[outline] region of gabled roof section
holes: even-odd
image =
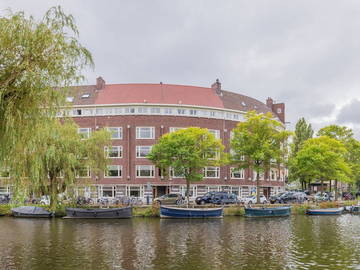
[[[272,112],[270,108],[268,107],[263,103],[253,98],[247,96],[232,92],[221,90],[222,93],[221,98],[223,102],[224,108],[235,110],[244,111],[249,111],[254,110],[258,112],[259,113],[263,113]]]
[[[102,90],[98,91],[98,95],[95,104],[108,104],[131,103],[137,103],[172,104],[177,104],[212,107],[220,108],[224,108],[221,98],[215,94],[213,90],[210,88],[191,86],[177,85],[165,84],[159,83],[161,84],[106,84]]]

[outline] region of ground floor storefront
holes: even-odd
[[[162,195],[172,193],[186,195],[186,185],[153,185],[149,183],[141,185],[127,185],[105,184],[100,185],[98,184],[76,187],[74,191],[75,196],[96,199],[105,198],[112,199],[124,197],[133,197],[141,199],[145,201],[150,199],[151,200]],[[190,196],[192,199],[205,194],[208,192],[216,192],[223,191],[236,194],[239,198],[243,198],[247,196],[256,194],[256,186],[225,185],[210,185],[192,184],[190,188]],[[274,187],[261,187],[260,193],[267,197],[284,191],[284,186],[276,186]],[[0,186],[0,195],[8,194],[12,195],[12,186]]]

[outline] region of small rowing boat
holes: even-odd
[[[343,210],[343,208],[341,207],[339,208],[334,208],[316,209],[308,209],[306,212],[306,214],[311,215],[338,215],[342,214]]]
[[[186,208],[170,207],[160,206],[160,217],[163,218],[222,218],[223,216],[223,208]]]
[[[111,218],[115,219],[124,218],[131,218],[132,216],[132,207],[125,207],[121,208],[66,208],[66,214],[68,215],[63,218],[83,218],[98,219]]]
[[[286,206],[282,207],[273,207],[269,208],[263,207],[253,207],[255,208],[250,207],[246,207],[245,210],[245,216],[248,217],[282,217],[289,216],[291,212],[291,207],[289,206]]]
[[[48,211],[45,209],[41,207],[31,206],[22,206],[11,209],[13,217],[35,218],[49,218],[53,216],[53,213]]]

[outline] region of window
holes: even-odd
[[[276,180],[276,172],[273,170],[270,171],[270,176],[271,180]]]
[[[154,176],[154,166],[152,165],[137,165],[136,168],[136,177],[139,178],[153,178]]]
[[[173,132],[180,130],[185,129],[184,127],[170,127],[169,129],[170,133]]]
[[[128,114],[134,114],[135,112],[135,108],[131,108],[127,107],[126,109],[125,107],[125,113]]]
[[[205,154],[205,158],[209,159],[210,160],[218,160],[220,157],[220,153],[217,151],[210,151]]]
[[[108,127],[107,129],[111,134],[111,139],[122,139],[122,127]]]
[[[90,96],[90,94],[88,93],[86,93],[81,96],[82,99],[87,98],[91,97]]]
[[[88,139],[90,136],[91,128],[79,128],[78,131],[78,135],[79,133],[83,140],[84,139]]]
[[[108,165],[107,168],[106,172],[105,170],[105,175],[103,175],[107,178],[112,178],[121,177],[122,175],[122,166],[118,165]]]
[[[154,139],[155,131],[154,127],[136,127],[136,139]]]
[[[66,101],[69,102],[73,102],[74,101],[74,97],[70,96],[68,96],[67,98],[66,96]]]
[[[197,115],[197,110],[191,109],[189,111],[190,115],[194,115],[193,116]]]
[[[264,180],[264,173],[262,172],[259,173],[259,178],[260,180]],[[253,180],[256,181],[257,175],[257,173],[254,169],[253,174]]]
[[[152,146],[136,146],[136,157],[139,158],[146,158],[146,156],[150,153]]]
[[[74,109],[73,111],[73,115],[77,116],[82,115],[82,110],[80,109]]]
[[[243,101],[242,100],[241,105],[245,107],[246,105],[247,104]]]
[[[102,197],[115,197],[115,191],[116,193],[115,186],[103,186],[102,189]]]
[[[138,107],[137,109],[137,113],[142,114],[147,114],[148,112],[148,108],[146,107]]]
[[[109,147],[105,147],[105,154],[107,158],[122,158],[122,146],[113,146]]]
[[[277,108],[277,113],[280,113],[278,114],[282,113],[282,109],[281,108]]]
[[[79,178],[89,178],[90,176],[90,169],[87,165],[86,167],[79,168],[76,172],[76,177]]]
[[[174,170],[173,168],[170,168],[170,174],[172,178],[184,178],[184,174],[182,172]]]
[[[153,114],[160,114],[160,108],[156,107],[154,107],[150,109],[152,115]]]
[[[220,139],[220,130],[208,129],[209,132],[213,134],[216,139]]]
[[[246,178],[244,176],[244,169],[231,168],[231,178],[234,179],[242,179]]]
[[[141,191],[139,186],[130,186],[129,189],[129,195],[132,197],[141,197]]]
[[[177,109],[177,113],[180,115],[182,115],[186,114],[186,110],[184,109]]]
[[[172,108],[164,108],[164,114],[172,114],[173,113]]]
[[[204,177],[207,178],[219,178],[220,172],[220,168],[218,167],[205,167],[204,170]]]

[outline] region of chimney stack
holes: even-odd
[[[267,108],[268,106],[271,110],[274,103],[272,98],[270,97],[268,97],[266,101]]]
[[[97,78],[96,81],[96,90],[100,90],[104,88],[105,86],[105,82],[104,80],[101,76]]]
[[[221,84],[219,80],[220,79],[216,79],[216,82],[211,85],[211,87],[215,92],[218,96],[221,96],[222,95],[221,88]]]

